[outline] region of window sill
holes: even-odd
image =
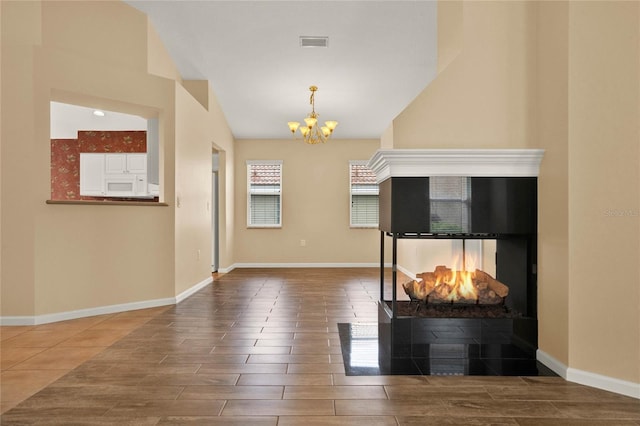
[[[165,207],[170,205],[164,202],[146,201],[130,201],[92,200],[46,200],[46,204],[63,205],[100,205],[117,206],[138,206]]]
[[[378,223],[374,225],[350,225],[350,229],[376,229],[376,231],[379,227]]]
[[[249,225],[248,224],[247,229],[282,229],[282,226],[280,225],[266,226],[268,225]]]

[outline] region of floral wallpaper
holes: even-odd
[[[51,139],[51,200],[74,200],[81,199],[79,195],[79,145],[77,139]]]
[[[80,196],[80,153],[120,153],[124,152],[131,153],[146,153],[146,131],[78,131],[78,139],[51,139],[51,200],[94,200],[102,198]]]
[[[146,131],[78,131],[78,141],[81,152],[110,153],[119,153],[123,152],[136,153],[146,152]]]

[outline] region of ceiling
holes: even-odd
[[[101,110],[105,115],[97,117],[94,113],[95,109],[81,106],[62,103],[52,101],[50,104],[50,139],[77,139],[79,130],[96,130],[105,131],[124,130],[128,131],[135,130],[148,130],[147,119],[142,117],[118,112]]]
[[[379,138],[392,121],[424,88],[436,76],[436,1],[305,1],[129,0],[129,4],[147,14],[184,79],[208,79],[236,139],[290,138],[287,121],[301,121],[310,111],[309,86],[316,85],[315,105],[320,121],[335,120],[340,123],[334,133],[334,138]],[[300,36],[329,36],[328,48],[300,48]]]

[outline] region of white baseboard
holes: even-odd
[[[573,382],[601,389],[635,398],[640,400],[640,383],[635,383],[614,378],[573,368],[568,368],[567,373],[567,380]]]
[[[567,380],[567,371],[568,367],[561,362],[556,359],[545,352],[539,349],[537,349],[536,356],[537,360],[553,371],[561,377]]]
[[[228,268],[229,272],[236,268],[366,268],[379,267],[381,263],[237,263]],[[391,264],[385,264],[385,266],[391,266]],[[219,270],[220,272],[224,272],[223,270]]]
[[[397,267],[398,271],[399,271],[406,275],[411,279],[415,280],[417,275],[400,265],[397,265]]]
[[[218,269],[218,273],[228,273],[232,271],[237,267],[235,266],[237,265],[233,264],[228,267],[224,268],[220,267]]]
[[[134,302],[96,307],[56,313],[32,316],[4,316],[0,317],[0,325],[5,326],[13,326],[38,325],[93,316],[116,313],[149,308],[171,305],[179,303],[191,295],[209,284],[214,280],[210,277],[184,291],[175,297],[156,299]]]
[[[170,305],[175,303],[175,298],[163,298],[144,301],[134,302],[89,308],[63,312],[33,316],[6,316],[0,317],[0,325],[6,326],[13,325],[38,325],[92,316],[116,313],[134,310]]]
[[[210,276],[206,279],[198,283],[186,290],[182,292],[175,297],[175,302],[176,304],[181,302],[190,296],[213,282],[213,277]]]
[[[537,350],[537,360],[549,368],[568,381],[624,395],[640,399],[640,383],[636,383],[622,380],[586,371],[568,367],[551,356],[540,350]]]

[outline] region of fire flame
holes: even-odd
[[[403,288],[412,301],[421,301],[425,303],[435,303],[490,304],[488,305],[503,303],[509,292],[508,287],[480,269],[475,268],[476,263],[475,259],[465,260],[459,264],[456,260],[451,268],[443,265],[437,266],[433,272],[424,272],[417,275],[417,279],[404,283]]]
[[[475,272],[475,259],[465,259],[464,265],[462,270],[443,268],[436,268],[435,274],[436,280],[434,291],[438,294],[441,299],[453,302],[464,300],[474,300],[478,299],[478,290],[474,284]],[[457,258],[452,264],[457,265],[461,263]],[[465,269],[468,267],[470,270]]]

